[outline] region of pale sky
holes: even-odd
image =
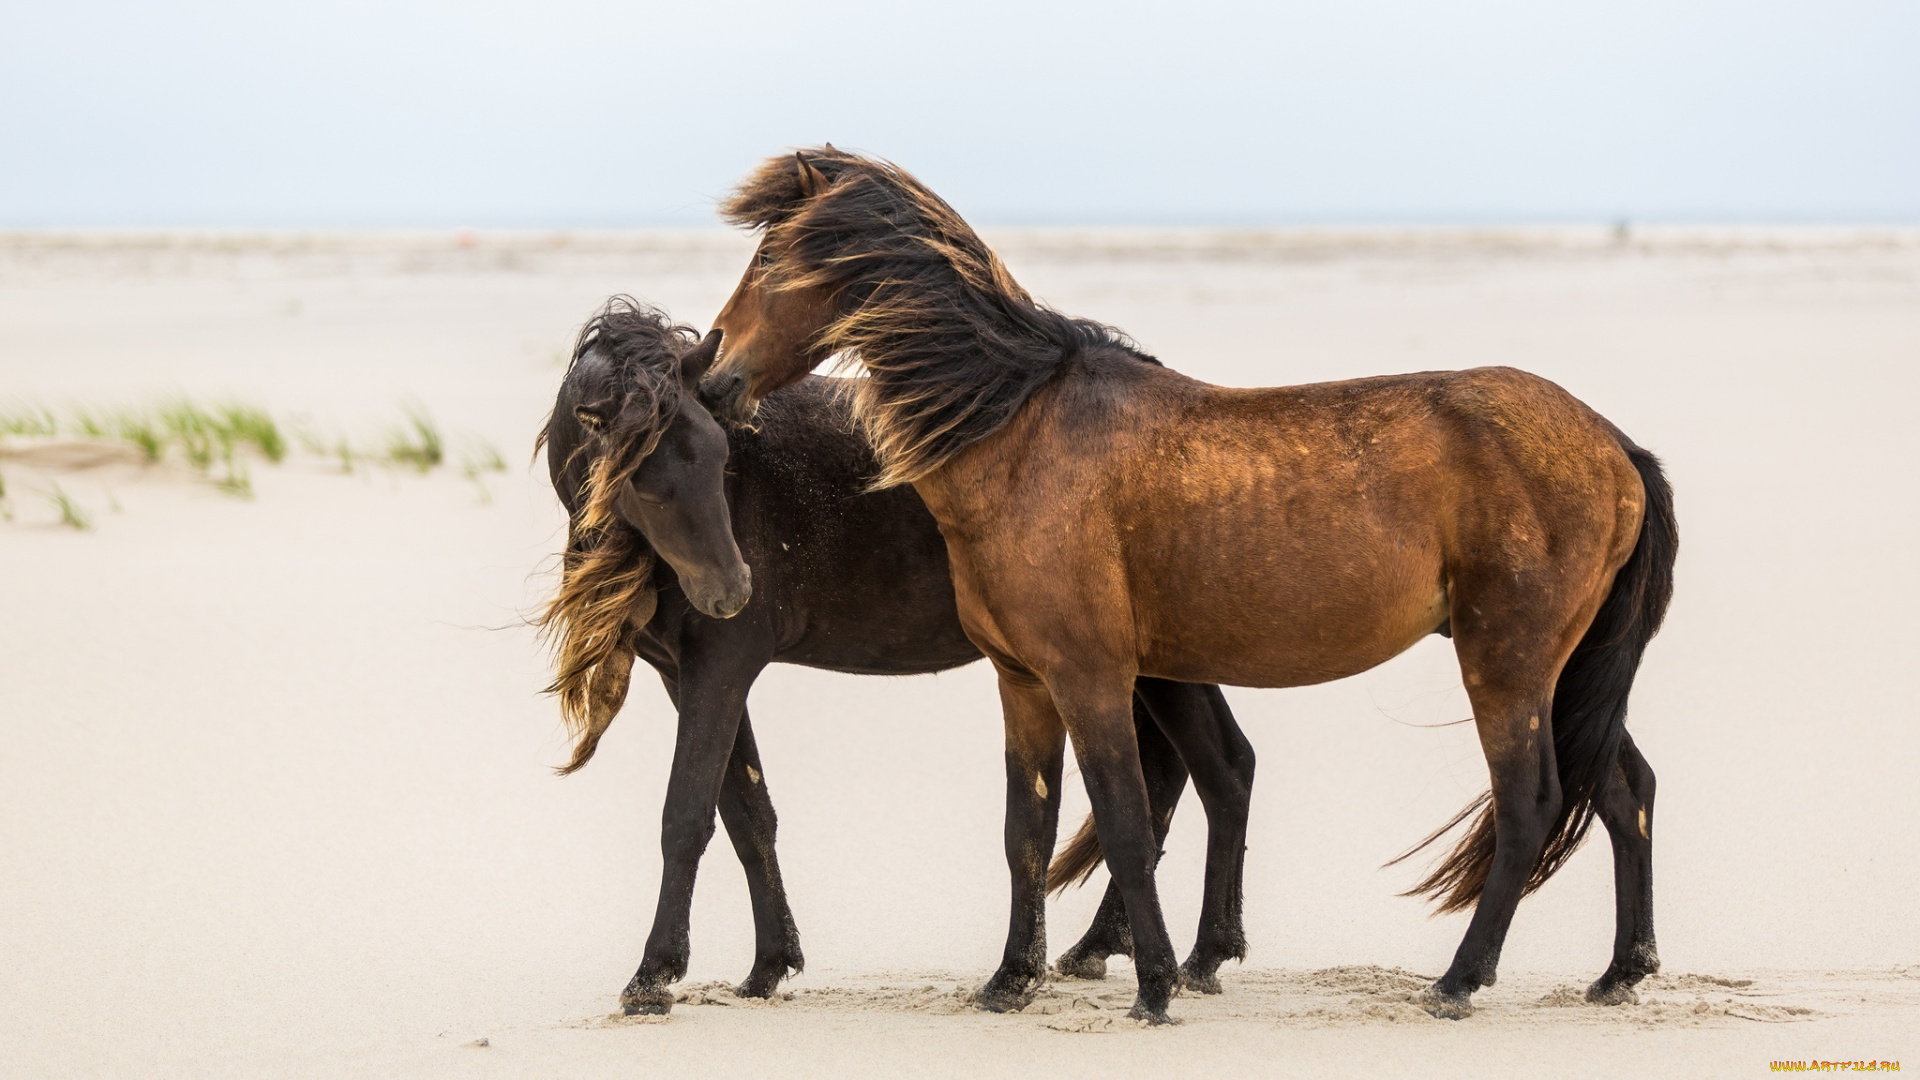
[[[559,0],[514,4],[401,0],[121,2],[0,0],[0,226],[615,226],[711,224],[713,201],[762,156],[822,140],[883,155],[913,169],[977,223],[1234,224],[1643,220],[1920,223],[1920,1],[1438,0],[1132,3],[683,0],[668,4]]]

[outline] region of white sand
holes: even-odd
[[[1611,866],[1602,840],[1520,910],[1497,984],[1470,1021],[1435,1022],[1404,1003],[1405,988],[1445,967],[1465,923],[1396,897],[1418,868],[1377,869],[1485,784],[1470,726],[1417,729],[1468,715],[1446,643],[1436,638],[1367,676],[1309,690],[1229,692],[1261,756],[1247,873],[1248,964],[1224,970],[1225,997],[1176,999],[1177,1028],[1143,1032],[1118,1021],[1132,990],[1124,961],[1106,983],[1070,983],[1019,1016],[958,1009],[951,991],[992,971],[1006,927],[998,710],[987,670],[891,681],[771,668],[752,699],[809,970],[772,1006],[702,990],[663,1024],[606,1019],[638,958],[658,887],[657,823],[673,729],[663,693],[643,681],[589,770],[555,780],[563,742],[524,615],[544,592],[561,518],[540,470],[522,467],[574,326],[608,293],[627,290],[704,325],[744,264],[745,243],[724,234],[352,237],[0,238],[0,406],[235,394],[367,440],[407,396],[504,450],[513,468],[488,479],[492,502],[456,474],[338,476],[310,457],[254,470],[255,500],[225,498],[178,470],[53,469],[0,456],[16,517],[0,537],[0,1075],[812,1075],[1177,1074],[1756,1075],[1773,1059],[1920,1059],[1920,784],[1915,698],[1920,356],[1920,237],[1910,233],[1657,231],[1616,247],[1602,231],[1507,233],[1024,233],[995,236],[1022,282],[1059,307],[1119,324],[1174,366],[1220,383],[1271,384],[1503,362],[1556,378],[1669,462],[1684,534],[1676,602],[1633,698],[1632,730],[1659,773],[1656,890],[1664,975],[1618,1010],[1556,1005],[1605,966],[1612,936]],[[752,926],[741,875],[724,840],[710,849],[694,911],[691,989],[745,975]],[[1177,945],[1189,942],[1198,905],[1202,818],[1188,798],[1159,878]],[[1052,909],[1053,953],[1083,930],[1105,875]],[[56,482],[95,515],[94,532],[60,529],[36,489]]]

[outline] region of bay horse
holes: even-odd
[[[809,379],[770,398],[754,427],[723,431],[691,391],[718,344],[627,298],[617,296],[583,327],[543,436],[553,487],[570,515],[561,586],[539,620],[559,652],[555,692],[576,742],[563,774],[585,766],[626,698],[635,655],[656,668],[678,713],[678,732],[662,825],[663,873],[656,916],[640,966],[621,996],[628,1013],[667,1013],[689,958],[689,916],[697,864],[713,832],[716,807],[746,873],[756,925],[756,961],[738,993],[763,998],[805,963],[775,854],[776,818],[745,706],[749,688],[768,663],[790,663],[851,673],[901,675],[948,670],[982,657],[960,628],[944,544],[933,519],[911,489],[868,490],[878,467],[830,379]],[[1133,707],[1158,835],[1162,838],[1191,771],[1209,820],[1208,865],[1200,931],[1183,975],[1193,987],[1218,993],[1217,967],[1228,957],[1242,957],[1241,874],[1254,756],[1218,689],[1142,678]],[[1081,975],[1130,948],[1123,901],[1111,887],[1099,914],[1075,951]],[[747,581],[741,561],[752,570],[750,599],[700,583]]]
[[[1668,607],[1678,538],[1670,491],[1656,459],[1553,382],[1507,367],[1422,373],[1272,389],[1216,388],[1150,362],[1119,332],[1036,304],[958,213],[894,164],[827,147],[765,161],[722,206],[730,222],[764,232],[752,261],[715,323],[725,345],[704,386],[719,413],[743,421],[763,397],[837,355],[866,376],[850,381],[853,414],[880,459],[878,486],[912,485],[947,539],[962,625],[998,669],[1009,757],[1007,849],[1016,903],[1006,959],[989,986],[1007,994],[1039,977],[1043,878],[1024,853],[1052,842],[1064,738],[1070,735],[1092,802],[1099,841],[1128,911],[1139,984],[1134,1016],[1163,1022],[1176,973],[1154,883],[1156,845],[1126,694],[1136,676],[1262,687],[1300,686],[1351,676],[1386,661],[1431,632],[1451,635],[1489,769],[1491,789],[1425,842],[1472,818],[1464,840],[1413,890],[1474,915],[1450,966],[1420,998],[1434,1016],[1466,1017],[1474,990],[1491,983],[1517,902],[1558,870],[1599,815],[1615,843],[1617,919],[1614,959],[1588,996],[1617,1002],[1658,965],[1651,918],[1650,840],[1653,774],[1624,731],[1627,698],[1641,655]]]

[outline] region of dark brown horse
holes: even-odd
[[[714,829],[716,806],[746,872],[756,922],[756,959],[739,993],[763,998],[804,961],[775,855],[776,818],[744,703],[750,687],[768,663],[783,662],[854,673],[901,675],[949,669],[981,658],[959,625],[945,547],[932,517],[910,489],[869,490],[878,466],[829,379],[809,379],[769,400],[754,428],[723,431],[690,391],[718,344],[626,298],[616,298],[583,329],[543,438],[555,491],[569,511],[569,540],[560,589],[542,620],[560,652],[555,691],[577,742],[567,773],[587,763],[625,699],[636,653],[657,670],[677,708],[678,734],[662,823],[663,873],[657,911],[643,959],[621,998],[631,1012],[667,1012],[689,957],[688,923],[696,868]],[[1199,933],[1183,974],[1190,986],[1217,991],[1220,962],[1244,955],[1239,888],[1254,757],[1218,689],[1142,678],[1133,704],[1157,835],[1163,837],[1190,771],[1210,821],[1206,887]],[[1112,887],[1092,927],[1068,957],[1080,974],[1131,948],[1120,894]]]
[[[1135,676],[1268,687],[1299,686],[1350,676],[1388,660],[1428,633],[1451,633],[1490,773],[1491,791],[1451,823],[1473,819],[1465,838],[1417,889],[1474,915],[1451,965],[1423,997],[1436,1016],[1466,1016],[1473,990],[1490,983],[1517,903],[1570,857],[1597,813],[1615,840],[1619,921],[1613,962],[1589,994],[1618,1001],[1657,963],[1650,914],[1651,772],[1624,734],[1627,697],[1641,656],[1668,606],[1677,538],[1669,491],[1655,459],[1556,384],[1506,368],[1416,374],[1276,389],[1220,389],[1147,362],[1116,331],[1036,305],[954,210],[897,166],[829,147],[766,162],[724,207],[735,224],[766,230],[753,262],[717,321],[726,345],[706,383],[723,413],[744,417],[758,400],[836,353],[865,370],[853,389],[854,414],[882,462],[881,484],[912,484],[947,538],[963,626],[998,668],[1010,758],[1045,784],[1010,783],[1007,845],[1016,898],[1013,939],[991,986],[1009,993],[1042,974],[1029,945],[1039,937],[1043,877],[1021,853],[1051,841],[1064,738],[1070,735],[1092,800],[1100,844],[1128,907],[1139,981],[1136,1015],[1162,1020],[1176,974],[1154,884],[1154,835],[1127,700]]]

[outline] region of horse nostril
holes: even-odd
[[[710,377],[702,382],[699,387],[699,395],[703,403],[714,409],[732,409],[744,393],[745,376],[741,373],[733,372]]]

